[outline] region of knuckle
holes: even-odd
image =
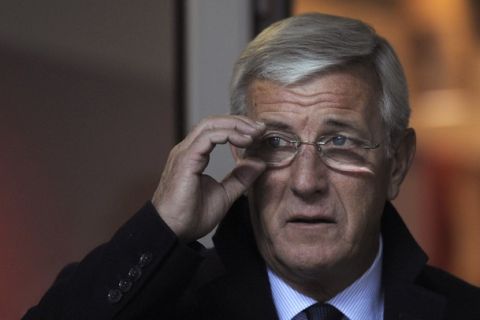
[[[207,116],[207,117],[201,120],[199,124],[201,128],[213,128],[211,127],[215,125],[214,124],[218,119],[218,117],[216,116]]]
[[[175,158],[178,154],[182,153],[182,149],[183,149],[182,143],[180,143],[176,145],[171,149],[169,156],[169,158]]]

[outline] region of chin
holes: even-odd
[[[293,245],[282,248],[278,248],[275,252],[274,256],[267,260],[271,264],[274,269],[283,269],[296,274],[304,278],[317,278],[321,275],[326,273],[330,270],[333,270],[339,261],[339,255],[337,250],[331,246],[312,245],[307,245]],[[285,273],[281,270],[278,270],[278,272]]]

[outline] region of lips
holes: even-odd
[[[288,223],[303,224],[309,224],[313,225],[318,224],[332,224],[337,222],[332,218],[330,217],[318,216],[310,216],[298,215],[288,219]]]

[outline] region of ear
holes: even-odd
[[[401,183],[402,183],[413,161],[415,155],[416,145],[416,135],[414,129],[408,127],[405,131],[395,150],[393,150],[392,160],[391,164],[390,173],[390,181],[387,192],[388,199],[392,200],[396,198],[399,192]]]

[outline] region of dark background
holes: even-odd
[[[0,319],[19,319],[28,306],[35,304],[65,263],[79,259],[100,242],[107,240],[120,225],[151,197],[158,180],[169,149],[174,145],[178,135],[176,123],[176,40],[175,1],[124,0],[106,1],[78,0],[1,0],[0,8]]]

